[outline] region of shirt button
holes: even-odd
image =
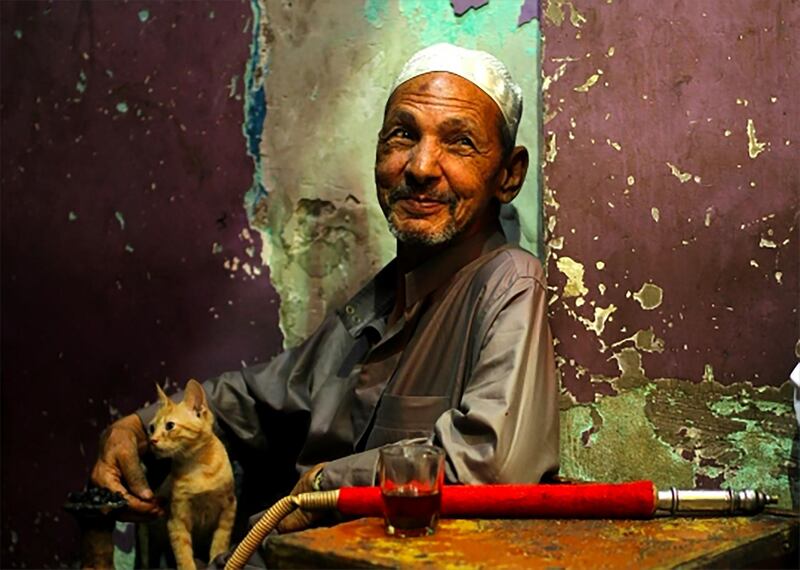
[[[347,305],[345,308],[345,310],[346,314],[351,315],[353,315],[355,312],[355,308],[351,305]]]

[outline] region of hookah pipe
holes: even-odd
[[[647,519],[659,515],[746,515],[759,513],[766,505],[777,503],[778,498],[755,490],[679,490],[673,487],[660,492],[650,480],[616,484],[591,484],[447,485],[442,488],[441,516],[455,518],[564,518]],[[272,506],[255,525],[234,551],[225,566],[225,570],[241,570],[261,542],[277,525],[281,520],[296,508],[307,510],[338,510],[341,514],[354,517],[383,516],[383,505],[380,487],[347,487],[334,490],[304,493],[285,497]]]

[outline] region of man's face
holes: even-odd
[[[495,210],[490,204],[502,183],[503,152],[500,133],[501,112],[491,98],[471,82],[451,73],[435,72],[422,75],[404,83],[393,93],[387,106],[377,148],[375,174],[379,202],[392,232],[399,241],[412,245],[437,245],[474,234],[493,221]]]

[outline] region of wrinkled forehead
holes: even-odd
[[[472,82],[453,73],[434,71],[414,77],[397,86],[387,101],[384,112],[384,120],[405,108],[412,107],[419,113],[425,113],[434,109],[438,111],[445,110],[470,116],[474,120],[492,126],[502,124],[504,120],[501,109],[494,100]]]

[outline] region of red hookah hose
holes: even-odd
[[[651,480],[616,484],[554,484],[488,485],[445,485],[442,490],[441,516],[446,517],[515,518],[651,518],[656,510],[657,491]],[[382,516],[382,501],[379,487],[346,487],[339,489],[337,508],[342,514],[354,516]]]

